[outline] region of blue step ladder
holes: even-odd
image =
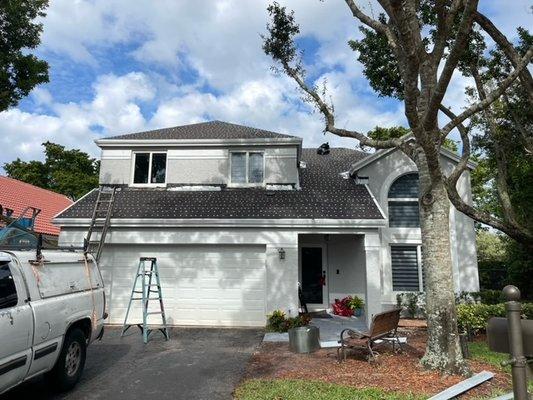
[[[134,325],[138,326],[143,335],[143,342],[146,344],[150,335],[154,331],[160,331],[164,336],[166,340],[169,340],[169,335],[164,308],[163,299],[156,257],[141,257],[138,266],[129,302],[122,329],[121,338],[129,328]],[[141,301],[143,319],[142,323],[134,324],[128,324],[128,319],[133,301]],[[161,315],[161,325],[148,324],[148,317],[151,315]],[[149,311],[149,300],[159,300],[160,311]],[[151,297],[151,294],[157,294],[157,297]],[[152,282],[155,276],[155,283]]]

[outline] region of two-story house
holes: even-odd
[[[327,154],[317,154],[317,149],[303,149],[301,138],[238,125],[216,121],[112,137],[95,141],[102,150],[100,184],[122,185],[117,195],[110,227],[100,264],[107,287],[110,323],[122,323],[139,257],[146,256],[157,257],[161,275],[167,318],[174,325],[242,326],[264,326],[268,312],[279,309],[296,316],[299,307],[298,284],[311,309],[325,309],[337,298],[355,294],[364,298],[366,315],[372,315],[395,303],[397,293],[423,290],[418,209],[418,177],[414,163],[398,150],[378,151],[372,154],[350,149],[334,148]],[[456,291],[478,291],[478,278],[473,221],[452,208],[450,224]],[[55,222],[62,227],[60,242],[64,245],[79,245],[87,232],[97,193],[95,189],[56,217]],[[471,201],[469,173],[465,173],[458,182],[462,195]],[[443,149],[443,161],[451,167],[458,159],[453,153]]]

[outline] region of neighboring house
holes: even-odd
[[[302,149],[302,138],[216,121],[113,137],[95,141],[102,150],[100,183],[123,186],[117,194],[114,212],[101,261],[102,272],[107,285],[110,323],[122,323],[139,257],[156,256],[160,267],[165,305],[169,322],[176,325],[263,326],[268,313],[280,308],[292,316],[298,313],[298,282],[310,309],[324,309],[337,298],[356,293],[365,299],[367,315],[372,315],[396,303],[396,293],[423,290],[418,213],[418,183],[415,165],[398,150],[379,151],[373,154],[349,149],[332,149],[328,155],[318,155],[316,149]],[[453,264],[457,292],[479,290],[473,221],[452,209],[451,224]],[[93,190],[54,220],[62,229],[60,243],[67,245],[81,243],[89,225],[97,193]],[[471,202],[469,174],[465,173],[459,182],[461,193]],[[451,167],[458,159],[453,153],[442,151],[443,162]]]
[[[0,228],[4,226],[11,219],[24,218],[19,221],[23,226],[28,227],[33,226],[33,231],[43,234],[47,239],[57,240],[60,232],[60,228],[52,223],[52,219],[60,212],[72,204],[72,200],[65,196],[27,183],[3,176],[0,176],[0,202],[2,216],[9,218],[0,218]],[[31,221],[34,215],[34,209],[37,210],[35,220]]]

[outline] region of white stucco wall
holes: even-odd
[[[450,223],[451,247],[455,286],[457,291],[475,291],[479,290],[474,223],[470,218],[459,212],[452,205],[450,213]],[[368,186],[384,212],[388,217],[388,192],[392,183],[401,176],[411,172],[417,172],[416,165],[404,154],[398,150],[390,153],[359,170],[359,176],[369,176]],[[392,275],[390,253],[390,244],[398,244],[421,245],[420,228],[393,228],[385,227],[380,229],[381,243],[382,275],[383,279],[382,288],[383,303],[394,304],[396,301],[396,294],[392,289]],[[458,181],[458,190],[462,197],[471,203],[472,199],[469,173],[465,172]],[[450,172],[455,162],[443,156],[441,158],[446,174]]]
[[[298,180],[297,157],[297,145],[285,146],[277,146],[221,147],[209,148],[193,147],[167,148],[169,149],[141,148],[130,149],[104,148],[101,153],[100,184],[131,184],[132,180],[134,152],[151,151],[167,151],[167,184],[213,184],[224,185],[230,183],[230,150],[239,151],[264,151],[265,173],[265,184],[297,184]]]
[[[107,249],[112,249],[113,245],[120,244],[129,245],[132,253],[138,253],[139,258],[142,254],[142,248],[148,245],[198,245],[205,246],[232,245],[235,252],[239,252],[239,246],[246,245],[265,245],[266,293],[265,315],[279,308],[294,317],[298,312],[298,298],[297,294],[298,274],[298,254],[297,233],[290,231],[284,231],[249,229],[232,229],[224,230],[213,228],[200,228],[196,229],[178,228],[136,228],[132,229],[120,228],[115,228],[110,230],[106,238]],[[86,229],[64,227],[61,232],[60,239],[60,245],[81,245],[86,234]],[[109,284],[111,279],[118,279],[110,276],[111,266],[103,265],[104,279]],[[285,252],[285,259],[280,261],[278,248],[283,248]]]

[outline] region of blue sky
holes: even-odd
[[[51,0],[47,16],[43,19],[44,31],[38,55],[49,62],[51,82],[38,87],[16,108],[0,113],[0,166],[19,157],[25,160],[42,158],[41,142],[48,140],[73,148],[81,148],[97,158],[99,149],[92,143],[97,137],[216,119],[303,136],[305,146],[316,146],[325,141],[338,146],[355,146],[354,141],[323,134],[323,124],[319,114],[302,102],[293,82],[282,75],[274,75],[270,69],[272,61],[262,53],[260,34],[265,32],[267,2],[246,0],[199,0],[195,1],[163,0]],[[366,82],[355,55],[347,46],[347,40],[360,36],[356,25],[343,1],[287,0],[279,2],[295,11],[301,30],[300,44],[305,51],[305,63],[311,77],[318,81],[327,78],[329,92],[336,108],[338,125],[365,132],[375,126],[405,125],[402,103],[377,97]],[[513,40],[516,26],[532,27],[531,1],[481,0],[481,9],[493,18],[495,24]],[[447,103],[458,110],[465,104],[464,88],[470,81],[456,75],[446,98]],[[359,1],[361,5],[370,13],[369,1]],[[378,12],[379,6],[372,4],[373,13]]]

